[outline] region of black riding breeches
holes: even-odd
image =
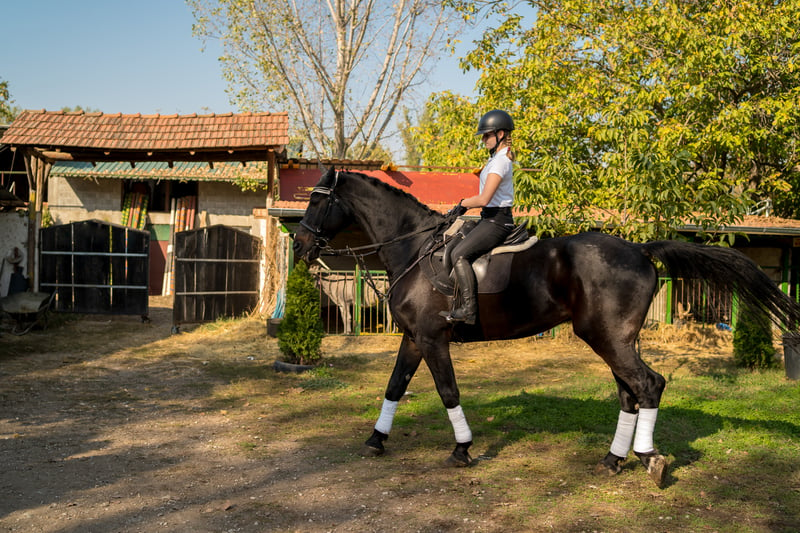
[[[471,263],[480,256],[501,244],[514,228],[513,218],[510,213],[510,209],[500,209],[496,213],[484,208],[481,220],[455,247],[450,257],[453,265],[462,256]]]

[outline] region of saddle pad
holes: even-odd
[[[491,250],[491,255],[496,255],[505,253],[509,253],[520,252],[526,250],[534,245],[538,242],[538,237],[532,236],[525,241],[521,243],[513,245],[501,246],[495,248]]]

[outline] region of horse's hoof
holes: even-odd
[[[469,466],[472,462],[471,456],[467,453],[462,456],[457,456],[454,452],[446,461],[446,465],[450,467],[454,467],[458,468],[465,467]]]
[[[650,461],[647,471],[649,476],[658,488],[663,488],[665,482],[667,471],[667,463],[666,458],[660,455],[655,455]]]
[[[602,460],[596,465],[594,470],[596,475],[601,475],[616,476],[622,469],[622,464],[625,460],[625,458],[617,456],[609,452],[603,460]]]
[[[388,435],[373,429],[373,434],[367,440],[362,448],[362,455],[368,457],[374,457],[382,455],[385,451],[383,444],[384,441],[388,439]]]
[[[472,442],[467,443],[459,443],[446,461],[446,465],[452,467],[468,467],[473,461],[468,451],[468,449]]]
[[[362,448],[361,455],[365,457],[375,457],[383,455],[386,449],[382,446],[380,448],[372,446],[365,444]]]
[[[666,458],[657,452],[653,452],[648,454],[637,454],[642,463],[647,469],[648,475],[658,488],[663,488],[667,473],[668,465]]]

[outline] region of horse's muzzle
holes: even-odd
[[[304,232],[300,231],[295,235],[293,245],[293,251],[296,258],[300,258],[308,262],[314,261],[319,256],[320,252],[316,239],[308,232]]]

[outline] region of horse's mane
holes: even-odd
[[[406,198],[423,209],[429,214],[433,214],[441,216],[441,213],[437,212],[418,200],[418,199],[409,193],[371,176],[357,172],[348,171],[344,171],[347,175],[357,177],[365,180],[374,186],[379,187],[393,194],[399,198]]]

